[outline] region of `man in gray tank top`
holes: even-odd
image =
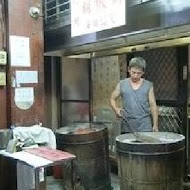
[[[135,57],[130,60],[128,70],[130,77],[120,81],[111,95],[110,102],[111,106],[115,112],[118,117],[123,117],[121,125],[121,133],[134,132],[157,131],[158,131],[158,112],[155,98],[153,88],[153,84],[149,81],[146,80],[142,77],[145,71],[146,63],[144,59],[140,57]],[[116,104],[116,99],[120,96],[122,99],[122,108],[119,108]]]

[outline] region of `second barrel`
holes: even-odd
[[[83,186],[85,190],[111,190],[111,184],[109,166],[108,138],[108,131],[106,127],[102,124],[90,123],[85,123],[83,124],[79,123],[74,125],[69,126],[61,128],[56,131],[57,148],[61,150],[67,151],[76,155],[76,164],[74,169],[76,173],[75,181],[79,182]],[[63,171],[63,176],[64,175],[68,176],[64,173],[68,171],[67,169]]]

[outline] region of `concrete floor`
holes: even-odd
[[[47,182],[47,190],[64,190],[64,189],[62,185],[62,180],[60,179],[55,179],[54,177],[50,176],[49,176],[46,178]],[[115,173],[111,173],[111,183],[113,190],[120,190],[119,180],[118,176]],[[186,182],[185,184],[184,182],[184,190],[190,190],[190,182]]]
[[[52,176],[48,176],[46,177],[47,185],[47,190],[66,190],[63,188],[62,181],[61,179],[56,179]],[[111,185],[113,189],[114,190],[120,190],[120,187],[118,175],[117,175],[115,170],[114,169],[112,173],[111,171]],[[190,179],[186,182],[184,182],[184,186],[183,190],[190,190]],[[79,190],[84,190],[82,189],[78,188],[80,189],[76,189]]]
[[[111,173],[111,182],[113,190],[120,190],[119,179],[117,175],[113,173]]]
[[[64,190],[64,189],[62,185],[62,181],[59,179],[54,179],[54,177],[52,176],[48,176],[46,177],[47,183],[47,190]],[[113,190],[120,190],[119,184],[119,180],[117,175],[113,173],[111,173],[111,183]]]

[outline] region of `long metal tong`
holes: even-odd
[[[127,125],[127,126],[130,131],[134,136],[137,142],[141,142],[142,143],[147,142],[145,143],[149,142],[151,143],[156,142],[160,142],[160,140],[154,137],[149,136],[138,132],[136,132],[132,129],[130,125]],[[123,110],[122,110],[121,114],[123,121],[124,119],[127,124],[128,124],[128,119],[124,116],[123,112],[125,111]]]

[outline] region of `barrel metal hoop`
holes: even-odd
[[[88,159],[83,159],[83,161],[77,160],[78,163],[83,163],[84,162],[85,164],[86,161],[90,162],[94,162],[92,161],[104,158],[108,158],[105,156],[100,156],[102,157],[91,158],[90,161],[88,157]]]
[[[112,185],[111,184],[109,181],[108,183],[107,183],[104,185],[97,188],[93,188],[92,190],[105,190],[105,186],[106,188]],[[110,189],[110,188],[109,187],[109,189]]]
[[[173,181],[175,180],[165,180],[161,181],[149,182],[134,180],[130,180],[125,178],[125,182],[126,181],[132,184],[132,183],[135,184],[133,183],[138,184],[144,184],[148,185],[149,184],[154,184],[152,185],[157,184],[163,184],[167,182],[168,183],[179,182],[179,180],[177,181],[178,180]]]
[[[67,145],[76,145],[74,144],[78,145],[82,145],[95,143],[99,141],[105,141],[105,138],[101,138],[103,139],[100,139],[92,141],[78,142],[72,143],[74,142],[68,142],[70,143],[65,142],[62,144]],[[61,145],[61,142],[60,143]]]
[[[152,153],[151,151],[151,153],[139,152],[125,151],[118,149],[117,152],[118,152],[118,150],[120,151],[119,152],[128,154],[137,155],[150,155],[154,156],[159,155],[167,155],[173,153],[179,152],[184,150],[186,148],[184,147],[181,148],[177,150],[166,152],[156,152]]]

